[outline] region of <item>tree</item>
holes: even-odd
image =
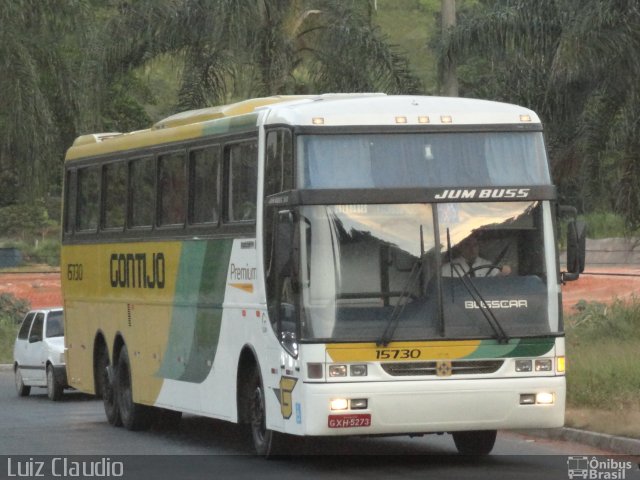
[[[640,6],[635,0],[485,0],[463,14],[449,42],[441,46],[441,55],[453,55],[460,62],[474,65],[473,72],[485,75],[491,80],[482,86],[484,96],[525,105],[537,111],[546,125],[553,172],[562,196],[574,200],[583,210],[590,211],[600,208],[615,208],[625,216],[629,230],[640,228],[640,110],[640,60],[636,54],[640,45]],[[479,88],[461,74],[461,90],[472,97]]]
[[[13,0],[9,2],[0,2],[0,63],[3,73],[0,79],[0,168],[3,173],[0,182],[3,192],[9,185],[13,195],[4,194],[0,196],[0,206],[17,203],[46,192],[51,184],[59,182],[60,176],[50,174],[60,170],[63,134],[62,121],[68,119],[67,113],[74,107],[73,72],[71,64],[73,46],[64,32],[73,31],[83,16],[85,2],[81,0],[71,0],[64,2],[44,2],[36,0]]]
[[[422,87],[409,71],[406,59],[395,49],[387,44],[379,29],[368,20],[367,5],[360,1],[316,0],[295,0],[238,2],[233,0],[142,0],[138,2],[123,2],[119,12],[111,18],[106,30],[108,38],[117,39],[106,53],[106,71],[116,72],[141,66],[150,59],[169,52],[183,59],[183,73],[179,96],[179,109],[197,108],[256,96],[333,91],[362,91],[381,90],[393,93],[415,93]]]

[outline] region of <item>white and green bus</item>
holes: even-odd
[[[498,429],[547,428],[563,426],[565,402],[565,356],[560,283],[576,274],[560,273],[556,244],[556,191],[551,182],[541,123],[534,112],[518,106],[478,100],[373,94],[332,94],[264,98],[174,115],[143,131],[79,136],[66,155],[62,261],[68,381],[77,390],[102,395],[108,422],[134,430],[148,427],[155,417],[177,418],[185,412],[249,425],[257,454],[275,455],[293,437],[451,433],[458,451],[482,455],[491,452]],[[460,261],[471,242],[476,255],[468,265]]]

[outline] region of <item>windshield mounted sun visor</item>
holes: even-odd
[[[350,189],[302,189],[287,191],[266,197],[266,206],[287,206],[345,204],[382,204],[405,203],[441,203],[464,202],[505,202],[543,200],[557,200],[557,188],[553,185],[542,185],[540,186],[481,186],[459,187],[379,189],[374,188]]]

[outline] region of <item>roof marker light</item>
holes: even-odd
[[[531,122],[532,120],[530,115],[526,114],[523,114],[519,116],[521,122]]]
[[[426,124],[430,123],[430,119],[429,116],[419,116],[418,119],[418,123],[422,124]]]
[[[449,115],[442,115],[440,118],[441,123],[449,124],[453,121],[451,116]]]
[[[312,118],[312,124],[317,125],[323,125],[324,123],[324,118],[322,117],[316,117]]]
[[[407,122],[407,117],[405,116],[396,116],[395,118],[395,122],[399,124],[406,124]]]

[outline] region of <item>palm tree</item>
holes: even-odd
[[[386,42],[380,31],[368,20],[366,4],[361,1],[335,0],[254,0],[243,2],[232,0],[142,0],[126,4],[109,22],[105,35],[116,40],[106,54],[107,71],[117,72],[123,69],[140,66],[157,55],[169,53],[183,59],[183,73],[178,108],[196,108],[254,96],[319,91],[365,91],[378,90],[410,93],[419,91],[421,87],[409,70],[406,59]]]
[[[573,198],[586,211],[601,208],[615,208],[625,216],[629,230],[640,228],[640,84],[637,80],[640,73],[640,6],[636,0],[495,0],[484,2],[462,16],[449,42],[441,47],[441,55],[454,55],[461,64],[474,65],[474,72],[480,72],[491,81],[482,84],[483,95],[526,105],[539,112],[546,124],[553,170],[562,195]],[[472,95],[479,90],[468,77],[460,79],[463,94]]]
[[[0,206],[18,203],[45,193],[52,184],[59,183],[60,176],[50,173],[60,171],[61,153],[61,140],[69,131],[65,126],[70,117],[76,103],[73,88],[74,71],[72,63],[77,46],[65,33],[73,30],[84,15],[86,3],[82,0],[70,0],[66,2],[43,2],[36,0],[13,0],[9,2],[0,2],[0,60],[3,66],[0,78],[0,190]]]

